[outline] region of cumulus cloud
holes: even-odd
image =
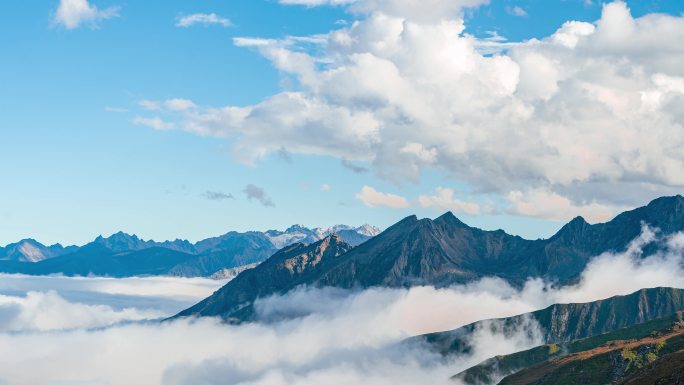
[[[491,212],[491,208],[486,207],[484,208],[476,202],[459,200],[461,199],[454,198],[455,191],[451,188],[437,187],[434,195],[420,195],[418,199],[419,204],[423,207],[432,208],[439,211],[451,211],[455,213],[464,213],[473,215],[477,215],[486,212]]]
[[[684,185],[684,113],[682,109],[684,72],[680,64],[684,59],[684,17],[652,13],[635,19],[621,0],[605,4],[600,19],[593,23],[569,20],[548,37],[521,42],[502,42],[468,36],[461,13],[463,6],[475,6],[481,2],[433,0],[428,4],[409,1],[360,0],[345,6],[355,21],[321,35],[282,39],[238,38],[233,42],[261,53],[282,73],[297,80],[297,88],[276,94],[255,105],[195,109],[180,117],[178,128],[199,134],[230,138],[235,158],[250,164],[285,146],[289,152],[331,156],[372,166],[377,175],[392,181],[416,181],[425,169],[437,169],[474,189],[505,198],[515,191],[531,198],[545,198],[540,189],[563,197],[579,208],[594,200],[600,211],[587,216],[603,216],[603,207],[639,204],[655,195],[670,193]],[[309,5],[325,5],[329,1],[312,1]],[[627,194],[613,194],[617,189]]]
[[[646,227],[625,253],[600,255],[587,268],[577,285],[560,288],[534,279],[518,290],[497,278],[486,278],[473,283],[449,288],[417,287],[406,289],[373,288],[361,291],[302,288],[283,295],[261,299],[255,306],[261,322],[241,325],[225,325],[214,319],[184,320],[162,323],[134,323],[87,330],[0,332],[0,379],[13,384],[75,383],[140,384],[224,384],[297,385],[362,383],[375,385],[396,384],[451,384],[450,376],[493,355],[510,353],[537,345],[542,342],[535,323],[523,323],[518,333],[504,335],[495,322],[477,330],[470,341],[476,346],[472,354],[443,359],[418,345],[400,344],[407,337],[423,333],[456,328],[478,320],[510,316],[538,309],[556,302],[590,301],[635,291],[643,287],[667,286],[684,287],[683,253],[684,234],[661,237],[657,230]],[[664,251],[647,257],[643,255],[644,248],[654,242],[664,246]],[[132,280],[111,280],[124,286],[136,282]],[[4,312],[0,312],[0,321],[5,321]],[[40,362],[40,370],[35,370],[36,362]]]
[[[234,195],[225,193],[218,191],[207,191],[202,194],[202,196],[210,200],[216,200],[218,201],[230,199],[234,199]]]
[[[511,191],[506,198],[510,203],[507,209],[508,213],[534,217],[558,220],[567,220],[578,216],[582,216],[590,222],[605,222],[613,218],[619,208],[604,205],[594,202],[585,202],[578,204],[563,196],[553,192],[543,189],[535,189],[524,192],[518,191]]]
[[[90,4],[88,0],[60,0],[58,7],[53,16],[53,23],[61,25],[67,29],[74,29],[85,23],[89,24],[92,27],[96,27],[100,21],[119,16],[119,7],[114,6],[103,9],[100,9],[94,5]]]
[[[231,21],[228,19],[220,16],[215,13],[196,13],[194,14],[186,15],[179,18],[176,24],[177,27],[189,27],[193,25],[199,24],[206,25],[219,25],[225,27],[229,27],[233,25]]]
[[[264,206],[267,207],[275,207],[274,203],[270,197],[265,191],[264,189],[253,184],[249,184],[242,190],[250,201],[253,199],[256,200]]]
[[[369,186],[363,186],[361,191],[354,196],[368,207],[384,207],[397,209],[410,207],[409,206],[408,202],[404,197],[393,194],[380,192]]]

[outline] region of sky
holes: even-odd
[[[384,228],[410,214],[434,218],[449,209],[469,224],[487,229],[500,229],[529,238],[548,237],[576,214],[598,223],[659,196],[681,193],[684,182],[684,55],[684,2],[652,0],[602,3],[584,0],[533,1],[481,0],[223,0],[133,2],[122,0],[48,0],[39,2],[3,1],[0,8],[0,246],[29,236],[45,243],[80,244],[122,230],[157,240],[181,238],[196,240],[234,230],[283,229],[296,222],[309,226],[370,223]]]

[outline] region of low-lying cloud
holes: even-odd
[[[419,287],[408,289],[375,288],[359,291],[301,288],[285,295],[261,299],[255,304],[261,322],[241,325],[224,325],[214,319],[180,320],[160,324],[151,322],[122,324],[91,330],[0,332],[0,380],[12,384],[78,383],[97,384],[316,384],[414,384],[419,383],[448,384],[450,376],[493,355],[509,353],[538,345],[542,340],[533,323],[521,328],[520,333],[504,336],[495,327],[479,329],[472,337],[476,348],[471,355],[446,358],[436,355],[418,344],[400,344],[405,338],[422,333],[451,329],[482,319],[510,316],[538,309],[557,302],[589,301],[632,292],[645,287],[663,286],[684,287],[683,253],[684,249],[684,233],[664,238],[655,230],[646,227],[625,253],[600,255],[589,265],[576,286],[559,288],[540,280],[531,280],[521,289],[517,289],[496,278],[487,278],[471,284],[442,289]],[[666,251],[644,258],[641,254],[645,245],[658,242]],[[122,285],[114,291],[137,291],[136,281],[114,280]],[[158,294],[148,288],[144,293]]]
[[[105,327],[122,322],[159,319],[187,307],[213,292],[226,282],[200,278],[155,277],[118,279],[112,278],[93,278],[50,276],[31,276],[0,274],[0,332],[23,332]]]

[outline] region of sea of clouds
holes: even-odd
[[[598,255],[586,269],[577,285],[558,288],[540,280],[532,280],[519,290],[494,277],[445,289],[418,287],[410,289],[373,288],[361,291],[302,288],[288,294],[260,300],[256,305],[261,322],[229,326],[211,318],[165,322],[158,321],[209,294],[223,283],[204,279],[168,278],[137,278],[133,279],[0,276],[0,384],[123,384],[264,384],[414,384],[418,383],[447,384],[450,376],[491,356],[523,350],[542,343],[540,334],[525,330],[505,337],[485,327],[473,335],[474,351],[468,355],[444,359],[419,344],[400,344],[408,337],[424,333],[451,329],[482,319],[504,317],[531,311],[559,302],[584,302],[632,292],[645,287],[667,286],[684,288],[684,233],[664,238],[647,227],[625,253]],[[645,258],[641,255],[643,246],[653,242],[661,243],[666,251]]]

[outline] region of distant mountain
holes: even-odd
[[[32,262],[36,262],[72,252],[79,248],[72,246],[64,247],[58,243],[50,246],[46,246],[33,239],[24,239],[16,243],[10,244],[3,248],[0,246],[0,261]]]
[[[355,227],[344,225],[337,225],[327,228],[318,228],[310,229],[300,225],[294,225],[282,232],[274,230],[270,230],[265,232],[266,237],[272,242],[275,247],[281,248],[294,243],[310,243],[318,241],[334,233],[338,234],[348,243],[355,246],[380,233],[380,230],[376,227],[365,225],[359,227]]]
[[[579,216],[563,227],[551,238],[543,240],[528,240],[508,234],[502,230],[486,231],[466,225],[449,212],[434,220],[408,217],[307,275],[305,279],[272,283],[262,287],[258,284],[248,287],[228,286],[219,292],[238,291],[225,297],[246,298],[286,292],[301,284],[342,288],[391,287],[408,287],[422,285],[441,287],[468,282],[487,276],[501,277],[516,285],[521,285],[530,277],[541,277],[564,284],[576,280],[592,257],[608,251],[623,252],[632,240],[640,234],[643,223],[659,228],[664,235],[684,230],[684,196],[657,198],[646,206],[620,214],[610,222],[591,225]],[[225,318],[234,318],[234,303],[228,301],[222,307],[220,298],[211,298],[180,314],[185,315],[221,316]],[[260,270],[254,270],[251,274],[259,274]]]
[[[0,249],[0,272],[40,275],[51,274],[80,275],[101,275],[119,277],[143,275],[209,276],[224,270],[261,262],[273,254],[280,248],[296,242],[315,242],[338,230],[340,237],[353,245],[358,245],[379,232],[377,228],[367,225],[356,227],[340,225],[324,229],[320,228],[312,229],[296,225],[284,231],[270,230],[266,232],[229,232],[221,236],[205,239],[193,244],[185,240],[158,242],[141,239],[135,235],[119,232],[107,237],[99,236],[92,242],[81,247],[72,246],[65,248],[60,245],[45,246],[33,240],[25,240]]]

